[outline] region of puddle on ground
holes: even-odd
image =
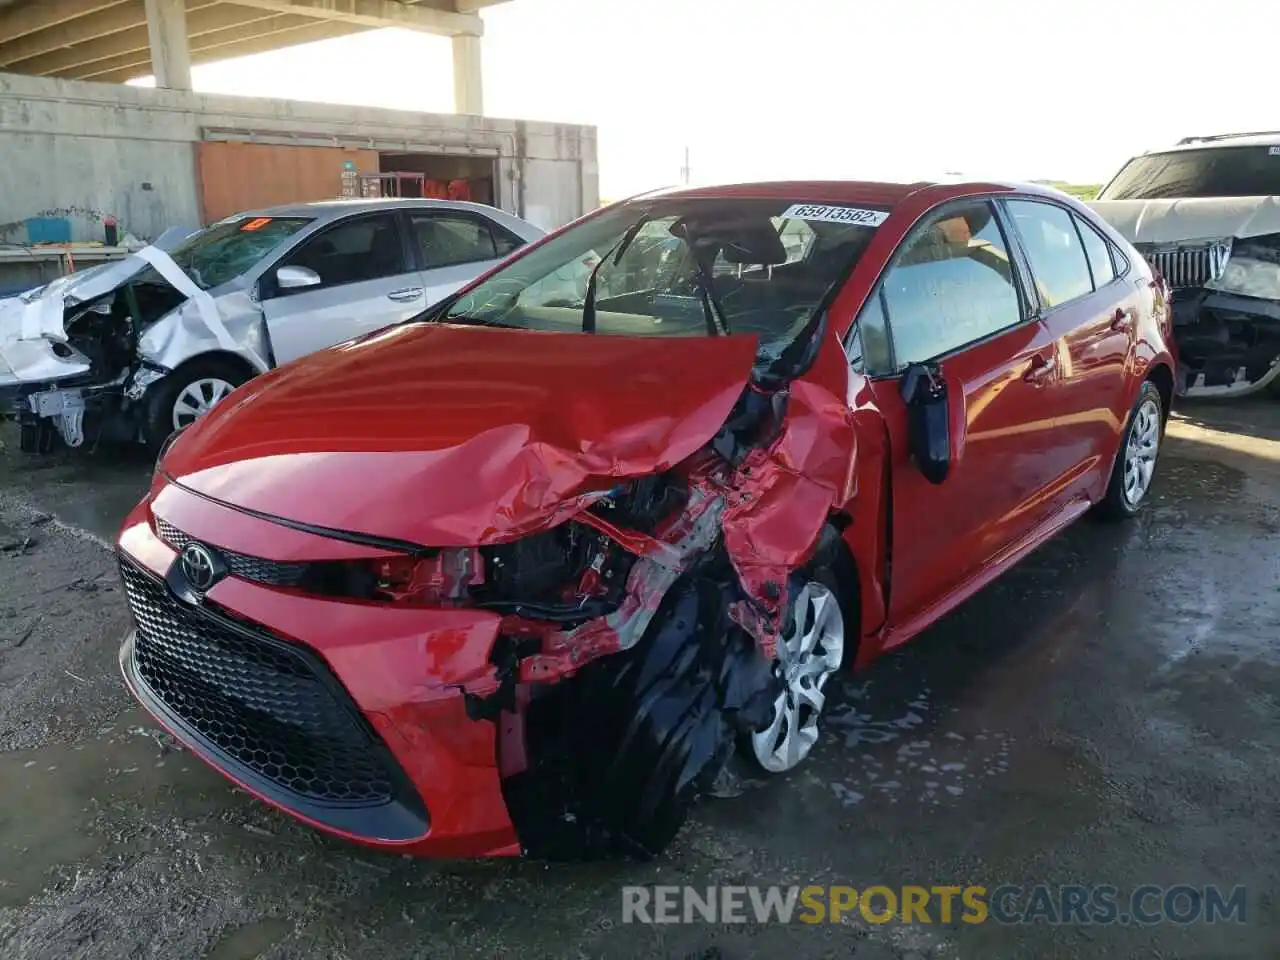
[[[116,723],[93,730],[82,743],[0,753],[0,907],[22,905],[66,870],[94,864],[121,846],[146,846],[153,825],[173,815],[192,819],[227,804],[228,786],[197,759],[176,747],[169,735],[147,725],[139,711],[129,710]]]
[[[854,755],[851,773],[843,779],[829,782],[833,797],[847,809],[871,799],[893,805],[905,800],[931,809],[975,789],[984,780],[1007,772],[1013,738],[1004,732],[981,729],[973,732],[943,731],[930,705],[930,690],[926,686],[895,715],[880,716],[870,701],[870,683],[846,688],[843,698],[846,702],[823,719],[828,736],[843,743],[844,749]]]

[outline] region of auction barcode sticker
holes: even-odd
[[[878,227],[889,217],[889,212],[851,207],[814,204],[794,204],[781,215],[785,219],[799,219],[809,221],[821,221]]]

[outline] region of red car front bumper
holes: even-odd
[[[329,599],[271,587],[231,574],[196,596],[178,571],[178,551],[153,531],[151,510],[172,530],[232,552],[254,540],[256,558],[324,552],[324,537],[293,531],[169,486],[130,513],[119,540],[122,574],[137,627],[121,646],[121,667],[131,692],[160,723],[206,763],[248,791],[312,826],[357,842],[416,855],[447,857],[518,855],[521,850],[501,792],[495,723],[468,718],[457,672],[459,665],[482,663],[497,635],[498,616],[483,611],[404,609]]]

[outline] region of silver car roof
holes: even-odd
[[[358,199],[341,199],[284,205],[238,212],[227,219],[239,219],[257,217],[303,217],[317,220],[316,229],[328,221],[359,213],[387,210],[449,210],[472,213],[490,218],[528,242],[539,239],[547,232],[531,223],[493,206],[471,202],[415,198]]]
[[[341,199],[281,205],[238,212],[232,216],[237,218],[252,217],[288,217],[329,218],[345,216],[353,213],[403,209],[450,210],[466,211],[506,217],[505,212],[491,206],[471,202],[416,198],[357,199]]]

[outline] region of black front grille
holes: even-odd
[[[132,654],[135,675],[183,725],[230,758],[296,797],[324,805],[365,806],[389,803],[403,792],[403,777],[389,751],[326,666],[310,652],[178,600],[164,584],[125,561],[120,566],[137,629]]]
[[[230,551],[218,547],[218,551],[233,575],[244,579],[274,586],[296,587],[301,585],[308,568],[307,563],[294,563],[275,561]],[[179,553],[195,539],[157,516],[155,521],[157,534]]]

